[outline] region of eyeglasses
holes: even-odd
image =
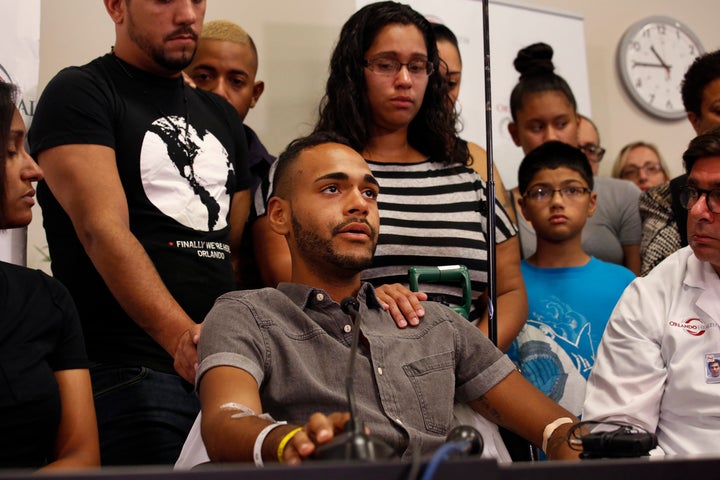
[[[539,186],[528,190],[524,193],[523,197],[537,204],[544,204],[550,202],[556,192],[559,192],[562,198],[571,201],[578,201],[586,194],[591,192],[590,188],[577,186],[567,186],[557,189],[553,189],[546,187]]]
[[[621,178],[629,180],[636,179],[639,177],[641,169],[647,176],[655,175],[662,172],[662,168],[660,164],[646,164],[641,167],[629,166],[624,168],[621,172]]]
[[[578,147],[581,151],[583,151],[590,161],[596,162],[600,162],[604,156],[606,149],[603,148],[597,145],[591,144],[585,144]]]
[[[430,76],[434,71],[434,66],[432,62],[422,59],[417,59],[404,63],[394,59],[383,57],[378,57],[364,61],[364,66],[373,72],[380,75],[387,76],[395,76],[404,65],[407,69],[409,74],[415,76]]]
[[[679,201],[684,208],[689,210],[693,208],[702,195],[705,195],[706,205],[709,211],[713,213],[720,213],[720,188],[717,188],[710,190],[699,189],[692,186],[685,186],[680,189]]]

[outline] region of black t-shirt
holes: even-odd
[[[42,272],[0,262],[0,468],[38,468],[50,462],[61,414],[61,403],[54,371],[88,367],[78,315],[69,293],[61,284]]]
[[[39,100],[29,135],[31,151],[35,157],[43,150],[66,144],[91,144],[107,146],[115,150],[117,166],[128,203],[130,228],[145,249],[171,294],[196,323],[202,322],[218,295],[233,289],[233,276],[230,255],[228,216],[232,195],[249,187],[251,181],[247,165],[247,147],[241,120],[231,105],[219,96],[185,86],[181,78],[155,77],[108,54],[84,66],[64,69],[48,84]],[[85,253],[69,219],[43,181],[39,183],[38,190],[54,275],[68,287],[78,307],[90,359],[97,362],[145,366],[168,372],[173,372],[171,357],[130,319],[113,297]]]

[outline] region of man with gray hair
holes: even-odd
[[[692,140],[683,156],[688,177],[687,184],[680,190],[680,203],[688,212],[687,230],[689,246],[678,250],[644,277],[637,279],[627,287],[614,310],[604,334],[588,384],[582,420],[606,422],[626,422],[658,435],[658,453],[673,454],[716,453],[715,443],[720,426],[720,387],[708,377],[708,362],[720,357],[720,197],[720,126]]]

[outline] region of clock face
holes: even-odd
[[[667,119],[680,119],[686,116],[682,102],[680,90],[683,77],[695,58],[704,52],[701,43],[691,30],[676,20],[666,17],[651,17],[633,24],[625,33],[621,41],[618,52],[618,66],[623,84],[635,102],[648,113],[657,117]]]

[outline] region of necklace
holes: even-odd
[[[182,76],[180,78],[183,95],[184,117],[185,122],[184,133],[180,129],[175,122],[173,122],[165,112],[158,104],[149,93],[144,84],[127,69],[125,63],[112,52],[112,57],[127,77],[131,79],[134,83],[141,83],[143,95],[148,98],[150,102],[158,111],[167,124],[170,126],[177,135],[177,141],[180,145],[186,155],[191,159],[198,147],[190,142],[189,132],[190,118],[186,89],[186,85]]]

